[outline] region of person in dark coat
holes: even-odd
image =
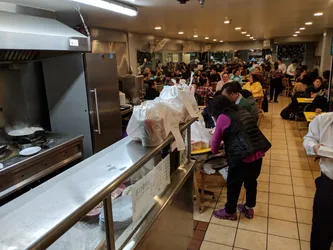
[[[153,100],[160,95],[159,91],[157,91],[157,85],[156,81],[152,80],[149,80],[148,83],[148,89],[146,90],[146,94],[144,99],[149,100]]]

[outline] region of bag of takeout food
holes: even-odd
[[[210,148],[210,147],[212,136],[209,131],[205,128],[205,125],[203,121],[195,121],[191,126],[191,147],[192,151],[198,151],[198,150]]]
[[[165,105],[159,101],[159,97],[152,101],[147,101],[138,106],[134,106],[133,114],[128,124],[127,129],[127,133],[133,140],[142,142],[142,145],[146,147],[152,147],[160,145],[170,132],[174,135],[176,142],[178,150],[184,150],[185,146],[184,141],[180,133],[179,129],[180,117],[178,113],[174,110]]]

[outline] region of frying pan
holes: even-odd
[[[29,133],[20,135],[10,135],[10,130],[7,134],[11,139],[16,140],[23,138],[25,138],[32,139],[40,136],[44,136],[45,134],[45,130],[38,130],[33,133]]]

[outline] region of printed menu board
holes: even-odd
[[[133,224],[137,221],[148,212],[155,203],[154,197],[162,194],[166,188],[169,183],[170,185],[170,155],[168,155],[155,167],[145,176],[134,184],[131,189],[132,191],[132,198],[133,220]]]

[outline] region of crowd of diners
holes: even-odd
[[[306,109],[318,112],[327,111],[328,104],[327,95],[328,83],[331,71],[324,71],[322,77],[319,76],[317,68],[309,71],[305,65],[297,66],[297,61],[293,61],[287,68],[281,59],[274,63],[269,58],[259,65],[255,62],[249,64],[241,63],[219,66],[210,63],[201,67],[194,65],[187,65],[183,63],[175,64],[170,64],[162,69],[158,67],[154,73],[148,67],[144,72],[146,91],[146,99],[153,99],[158,96],[157,85],[170,86],[186,83],[191,85],[199,105],[205,106],[203,113],[207,127],[215,127],[211,145],[211,152],[216,155],[223,144],[228,161],[227,196],[227,201],[224,208],[214,211],[212,215],[219,219],[237,221],[237,210],[244,214],[246,218],[250,219],[254,218],[254,209],[256,205],[257,187],[257,179],[261,172],[262,162],[266,152],[271,148],[271,144],[261,131],[257,123],[260,110],[259,100],[265,99],[267,94],[271,101],[278,102],[278,98],[283,89],[282,80],[294,82],[291,98],[291,103],[286,109],[295,105],[297,110],[297,97],[310,97],[315,99]],[[333,160],[326,158],[320,162],[322,174],[316,181],[317,185],[313,213],[313,223],[311,241],[311,249],[330,249],[333,238],[331,227],[333,220],[333,201],[332,197],[333,189]],[[318,155],[319,149],[323,143],[333,148],[332,138],[333,132],[333,113],[327,113],[316,117],[310,125],[310,129],[304,141],[304,146],[308,154]],[[246,188],[246,203],[237,204],[242,185]],[[191,72],[195,73],[191,79]]]

